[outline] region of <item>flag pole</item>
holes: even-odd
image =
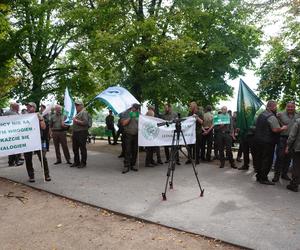
[[[40,161],[41,161],[41,165],[42,169],[44,182],[46,182],[45,177],[44,163],[43,158],[44,158],[42,148],[40,151],[41,158]]]

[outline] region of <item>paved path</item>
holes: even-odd
[[[54,166],[55,159],[52,147],[48,156],[50,171],[53,181],[45,184],[41,176],[41,171],[36,160],[36,182],[32,186],[104,208],[191,232],[219,239],[228,242],[255,249],[300,249],[300,194],[291,192],[285,189],[286,182],[280,183],[275,186],[266,186],[255,183],[252,171],[244,172],[232,169],[227,166],[223,169],[219,169],[216,165],[208,164],[202,164],[197,166],[201,183],[205,189],[204,197],[200,198],[198,185],[190,165],[177,166],[174,178],[174,190],[167,192],[168,201],[162,201],[161,194],[164,189],[167,166],[163,165],[153,168],[144,168],[141,163],[140,172],[131,172],[121,175],[122,161],[112,154],[89,151],[88,167],[84,169],[71,168],[66,164]],[[7,158],[0,158],[0,176],[27,184],[27,175],[25,167],[7,167]]]

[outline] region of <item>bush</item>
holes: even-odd
[[[106,137],[105,128],[104,126],[99,126],[101,127],[93,127],[89,129],[89,131],[90,135],[100,137]]]

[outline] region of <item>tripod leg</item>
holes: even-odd
[[[193,169],[198,185],[200,189],[200,197],[203,197],[204,193],[204,189],[202,189],[198,176],[198,172],[196,170],[194,161],[192,159],[191,163],[192,161],[192,165]],[[186,147],[187,145],[183,132],[181,130],[181,134],[185,145]]]
[[[168,165],[167,176],[165,187],[164,193],[162,193],[162,196],[163,200],[167,200],[166,195],[167,191],[167,187],[168,185],[171,172],[172,170],[172,177],[173,179],[173,174],[175,167],[175,156],[174,152],[176,152],[174,145],[175,141],[175,132],[174,132],[172,140],[172,143],[170,156],[170,160]],[[173,187],[172,180],[170,183],[170,188]]]

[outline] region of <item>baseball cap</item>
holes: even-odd
[[[35,103],[33,102],[30,102],[26,103],[26,106],[28,106],[28,105],[35,108],[36,110],[37,107]]]

